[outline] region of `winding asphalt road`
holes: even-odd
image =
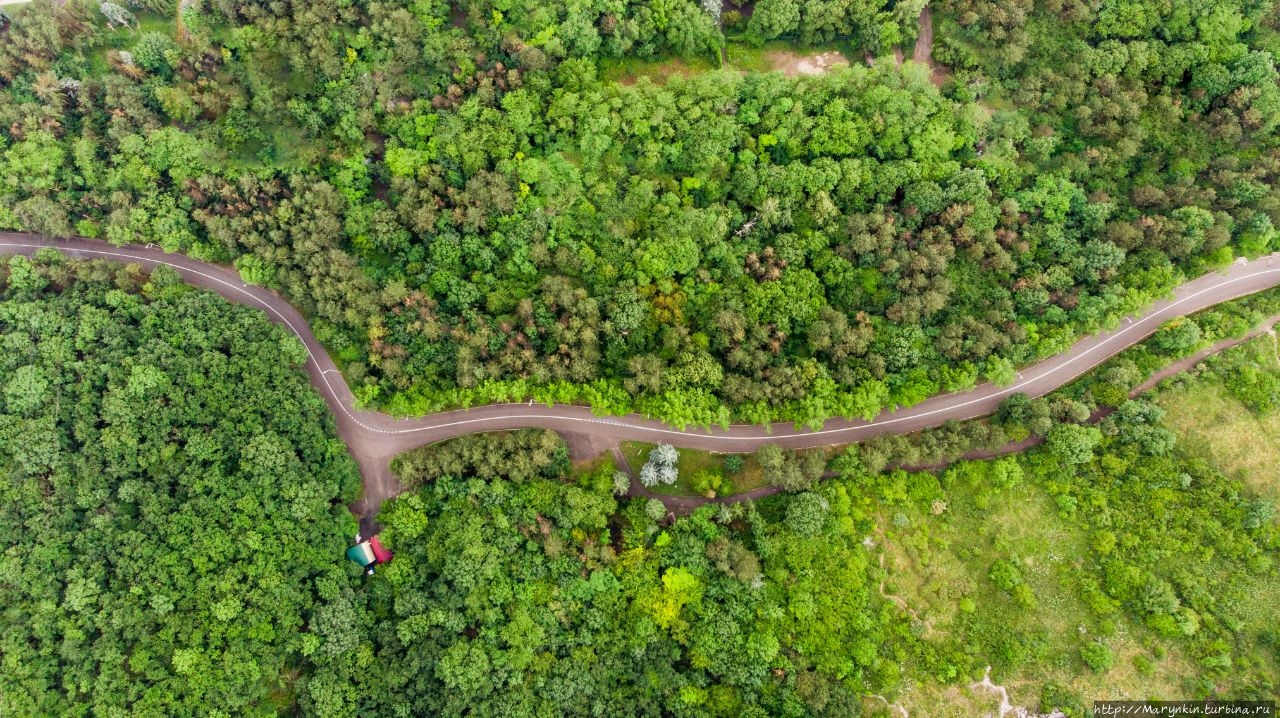
[[[282,324],[299,337],[308,351],[307,372],[334,414],[338,430],[359,465],[364,480],[365,496],[353,509],[367,530],[383,501],[400,490],[388,467],[391,457],[413,448],[470,433],[523,428],[546,428],[565,434],[584,434],[610,442],[629,440],[670,443],[683,447],[726,452],[750,452],[769,442],[788,448],[802,448],[857,442],[886,433],[911,433],[952,420],[966,420],[993,413],[1004,399],[1017,392],[1037,397],[1058,388],[1151,334],[1168,320],[1280,284],[1280,253],[1238,263],[1180,285],[1171,297],[1155,303],[1142,314],[1122,320],[1114,329],[1081,339],[1068,350],[1022,370],[1011,387],[982,384],[968,391],[936,396],[910,408],[884,412],[871,421],[832,419],[815,431],[789,426],[732,425],[728,428],[678,430],[659,421],[632,414],[618,417],[595,416],[588,407],[568,405],[495,404],[407,419],[356,409],[352,392],[300,313],[282,298],[266,289],[244,283],[235,270],[146,246],[112,246],[100,241],[81,239],[57,240],[17,233],[0,233],[0,254],[32,255],[41,248],[52,247],[73,258],[113,260],[150,268],[163,265],[173,268],[189,283],[215,292],[230,300],[264,310],[272,320]]]

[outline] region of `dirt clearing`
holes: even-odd
[[[932,83],[940,89],[950,76],[948,68],[934,62],[932,58],[933,38],[933,23],[931,9],[926,5],[922,10],[918,20],[919,30],[913,54],[913,60],[917,63],[929,66]]]
[[[821,75],[836,67],[849,66],[849,61],[840,52],[832,51],[811,55],[802,55],[791,51],[776,50],[765,53],[765,58],[772,70],[780,71],[788,77]]]

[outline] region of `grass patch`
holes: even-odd
[[[1179,446],[1188,453],[1207,458],[1227,475],[1240,481],[1259,496],[1280,501],[1280,410],[1259,416],[1233,395],[1221,379],[1211,374],[1196,372],[1159,393],[1156,402],[1166,409],[1165,423],[1177,433]],[[1255,351],[1258,368],[1275,370],[1274,338],[1265,335],[1232,352]]]
[[[1086,518],[1087,510],[1063,509],[1047,486],[1029,471],[1026,478],[1004,488],[958,469],[942,476],[940,501],[881,504],[876,517],[873,554],[883,557],[885,598],[912,621],[912,630],[926,642],[987,647],[981,658],[993,664],[992,681],[1007,688],[1013,705],[1037,710],[1042,688],[1051,681],[1073,696],[1124,699],[1183,699],[1205,669],[1195,643],[1161,637],[1130,610],[1102,616],[1089,608],[1087,582],[1103,582],[1104,572],[1092,545],[1097,524]],[[1154,400],[1166,409],[1164,424],[1178,435],[1178,454],[1208,460],[1250,492],[1274,500],[1280,498],[1280,408],[1259,415],[1250,405],[1267,406],[1271,383],[1240,381],[1248,371],[1280,371],[1275,338],[1263,337],[1215,358],[1164,387]],[[1268,646],[1276,624],[1280,589],[1271,575],[1253,575],[1217,562],[1204,582],[1218,607],[1213,619],[1229,623],[1241,655],[1235,656],[1242,674],[1275,675],[1280,662]],[[980,715],[990,710],[992,696],[969,687],[981,674],[963,678],[959,686],[928,683],[904,686],[895,698],[913,715],[952,716]],[[998,561],[1012,564],[1035,600],[1033,606],[1020,604],[994,584],[992,568]],[[1115,657],[1110,668],[1095,672],[1082,661],[1081,649],[1101,639]],[[1115,511],[1145,510],[1142,500],[1116,492]],[[1219,675],[1217,687],[1224,692],[1231,679]],[[908,479],[906,487],[929,483]]]
[[[767,72],[773,69],[766,55],[769,47],[780,43],[769,43],[764,46],[757,46],[741,42],[730,41],[726,47],[729,66],[749,72]]]
[[[1224,591],[1230,594],[1236,609],[1235,617],[1240,621],[1242,641],[1252,645],[1263,645],[1275,639],[1270,638],[1274,633],[1280,613],[1280,585],[1270,578],[1263,576],[1249,576],[1242,582],[1229,584],[1224,587]],[[1270,659],[1270,673],[1280,675],[1280,652],[1274,651],[1269,652],[1259,651],[1264,660]]]
[[[309,137],[300,129],[290,123],[281,122],[274,124],[263,123],[262,130],[270,136],[268,142],[248,141],[222,158],[221,163],[227,168],[245,171],[268,168],[299,171],[318,166],[327,160],[328,146],[325,139]],[[372,266],[385,266],[387,261],[375,261],[368,263]]]
[[[1079,572],[1094,574],[1097,568],[1083,565],[1080,557],[1089,555],[1088,531],[1073,520],[1060,517],[1052,497],[1039,484],[1025,483],[1001,491],[977,482],[957,482],[945,492],[945,507],[894,506],[884,509],[878,517],[874,553],[884,552],[884,594],[913,620],[913,629],[923,640],[940,642],[1006,636],[1004,655],[986,656],[996,666],[991,681],[1007,688],[1013,705],[1037,709],[1042,688],[1050,679],[1082,696],[1178,698],[1186,677],[1197,671],[1173,643],[1157,638],[1148,628],[1122,614],[1100,622],[1080,598]],[[959,716],[980,715],[994,707],[994,695],[970,687],[981,675],[965,677],[960,686],[931,683],[906,687],[896,698],[912,715]],[[997,560],[1014,564],[1036,600],[1033,608],[1022,607],[988,577]],[[1101,637],[1117,657],[1113,667],[1099,674],[1089,670],[1080,657],[1080,649]],[[1136,670],[1135,659],[1141,655],[1154,664],[1154,671],[1145,675]]]
[[[672,57],[657,59],[627,58],[610,58],[600,61],[601,75],[603,79],[625,85],[632,85],[641,77],[647,77],[656,84],[663,84],[672,76],[690,76],[717,69],[718,65],[713,58],[686,58]]]
[[[85,54],[90,77],[100,77],[112,72],[111,66],[107,59],[107,53],[112,50],[129,50],[137,43],[142,34],[150,32],[157,32],[172,38],[176,36],[176,20],[173,16],[161,15],[147,11],[131,9],[137,20],[137,27],[108,30],[102,33],[100,44]]]
[[[571,472],[574,477],[579,477],[585,474],[599,473],[608,472],[610,475],[615,469],[614,459],[610,453],[605,453],[593,458],[591,458],[571,461]]]
[[[761,467],[752,455],[743,455],[744,462],[741,471],[732,472],[725,468],[724,460],[729,454],[679,448],[678,479],[675,485],[660,485],[652,489],[655,493],[674,496],[702,496],[691,485],[691,479],[697,473],[704,470],[720,472],[730,483],[716,494],[722,496],[746,492],[764,485]],[[657,444],[628,441],[622,443],[621,448],[633,470],[638,473],[647,460],[649,453]]]
[[[1156,401],[1167,410],[1165,421],[1177,433],[1179,445],[1192,454],[1207,457],[1227,475],[1239,480],[1259,495],[1274,499],[1280,498],[1280,413],[1261,418],[1254,415],[1219,382],[1210,380],[1190,383],[1162,392]]]

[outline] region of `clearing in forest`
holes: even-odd
[[[1219,381],[1203,380],[1162,392],[1157,402],[1167,410],[1165,420],[1178,436],[1178,443],[1192,454],[1207,457],[1226,474],[1241,481],[1258,495],[1280,501],[1280,411],[1261,417],[1254,414]]]
[[[737,42],[729,42],[725,49],[725,69],[743,72],[763,72],[778,71],[789,77],[821,75],[835,68],[850,65],[849,59],[839,51],[829,48],[798,48],[783,42],[771,42],[759,47]],[[646,77],[656,84],[662,84],[674,76],[688,77],[717,69],[713,58],[666,58],[651,60],[625,58],[600,61],[604,79],[631,86],[641,77]]]
[[[772,50],[763,54],[769,65],[769,69],[779,71],[788,77],[821,75],[836,67],[849,66],[849,60],[838,51],[830,51],[813,54],[803,54],[789,50]]]
[[[628,86],[634,84],[641,77],[648,77],[654,84],[661,85],[674,75],[688,77],[715,69],[710,59],[665,58],[658,60],[646,60],[633,58],[611,59],[601,60],[602,75],[604,79]]]
[[[724,477],[726,482],[717,493],[724,496],[750,491],[764,485],[761,468],[754,455],[741,455],[742,465],[735,471],[732,466],[726,466],[726,458],[731,455],[693,449],[679,448],[679,479],[675,485],[661,485],[651,488],[656,493],[673,496],[703,496],[703,492],[694,488],[692,481],[695,474],[704,471],[716,473]],[[649,453],[657,445],[638,441],[627,441],[622,443],[621,448],[633,471],[638,472],[648,459]]]
[[[1081,669],[1079,650],[1097,637],[1097,621],[1079,595],[1080,556],[1088,555],[1088,533],[1080,524],[1062,517],[1049,494],[1032,477],[1002,488],[992,470],[996,462],[970,462],[941,481],[945,495],[930,506],[896,505],[882,511],[868,546],[870,552],[884,555],[882,594],[913,619],[918,636],[941,646],[966,632],[982,635],[1009,634],[1006,660],[1021,667],[997,669],[990,675],[993,683],[1006,687],[1013,706],[1037,706],[1043,682],[1050,678],[1080,695],[1140,696],[1145,694],[1177,695],[1179,678],[1195,671],[1174,644],[1153,639],[1147,629],[1126,616],[1112,618],[1112,633],[1104,639],[1116,655],[1115,666],[1101,674]],[[961,686],[930,684],[908,687],[894,698],[912,717],[957,718],[998,714],[999,697],[970,683],[981,680],[981,675],[966,677]],[[1036,600],[1035,608],[1022,607],[988,576],[999,561],[1014,566]],[[1133,660],[1141,655],[1152,662],[1151,674],[1138,674]]]

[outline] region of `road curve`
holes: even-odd
[[[1163,380],[1193,368],[1210,356],[1240,345],[1268,333],[1274,334],[1274,327],[1280,323],[1280,313],[1266,318],[1252,330],[1240,337],[1224,339],[1191,355],[1175,361],[1158,370],[1128,393],[1129,398],[1134,399],[1156,387]],[[661,499],[669,510],[679,515],[687,515],[697,508],[709,503],[729,504],[758,499],[782,493],[782,488],[774,486],[764,486],[749,491],[710,498],[684,495],[676,496],[657,493],[633,481],[630,496]],[[1043,443],[1043,437],[1032,436],[1019,441],[1011,441],[999,447],[969,450],[953,458],[945,458],[938,461],[909,465],[890,464],[888,468],[910,471],[938,471],[960,460],[988,459],[1026,451]],[[1115,409],[1104,407],[1093,412],[1086,423],[1096,424],[1111,415]],[[619,448],[614,447],[615,463],[634,477],[634,473]],[[838,474],[828,471],[823,477],[833,477]]]
[[[872,421],[833,419],[816,431],[789,426],[732,425],[728,428],[678,430],[662,422],[633,414],[617,417],[595,416],[588,407],[569,405],[497,404],[437,413],[419,418],[403,419],[355,408],[354,397],[330,357],[312,334],[305,319],[292,305],[271,291],[244,283],[234,269],[163,251],[156,247],[128,245],[118,247],[87,239],[57,240],[17,233],[0,233],[0,254],[31,255],[43,247],[56,248],[71,257],[135,263],[145,268],[171,266],[190,284],[216,292],[229,300],[261,309],[300,338],[308,351],[307,372],[334,414],[339,432],[361,468],[366,496],[353,509],[369,522],[385,499],[395,495],[399,488],[387,465],[394,455],[419,446],[470,433],[523,428],[545,428],[564,433],[588,434],[611,440],[666,442],[683,447],[728,452],[750,452],[769,442],[788,448],[803,448],[855,442],[888,433],[911,433],[949,421],[970,419],[993,413],[1004,399],[1017,392],[1036,397],[1058,388],[1151,334],[1165,321],[1280,284],[1280,253],[1234,264],[1180,285],[1170,298],[1158,301],[1139,316],[1124,319],[1116,328],[1081,339],[1068,350],[1020,371],[1016,384],[1004,388],[985,383],[969,391],[935,396],[911,408],[883,412]]]

